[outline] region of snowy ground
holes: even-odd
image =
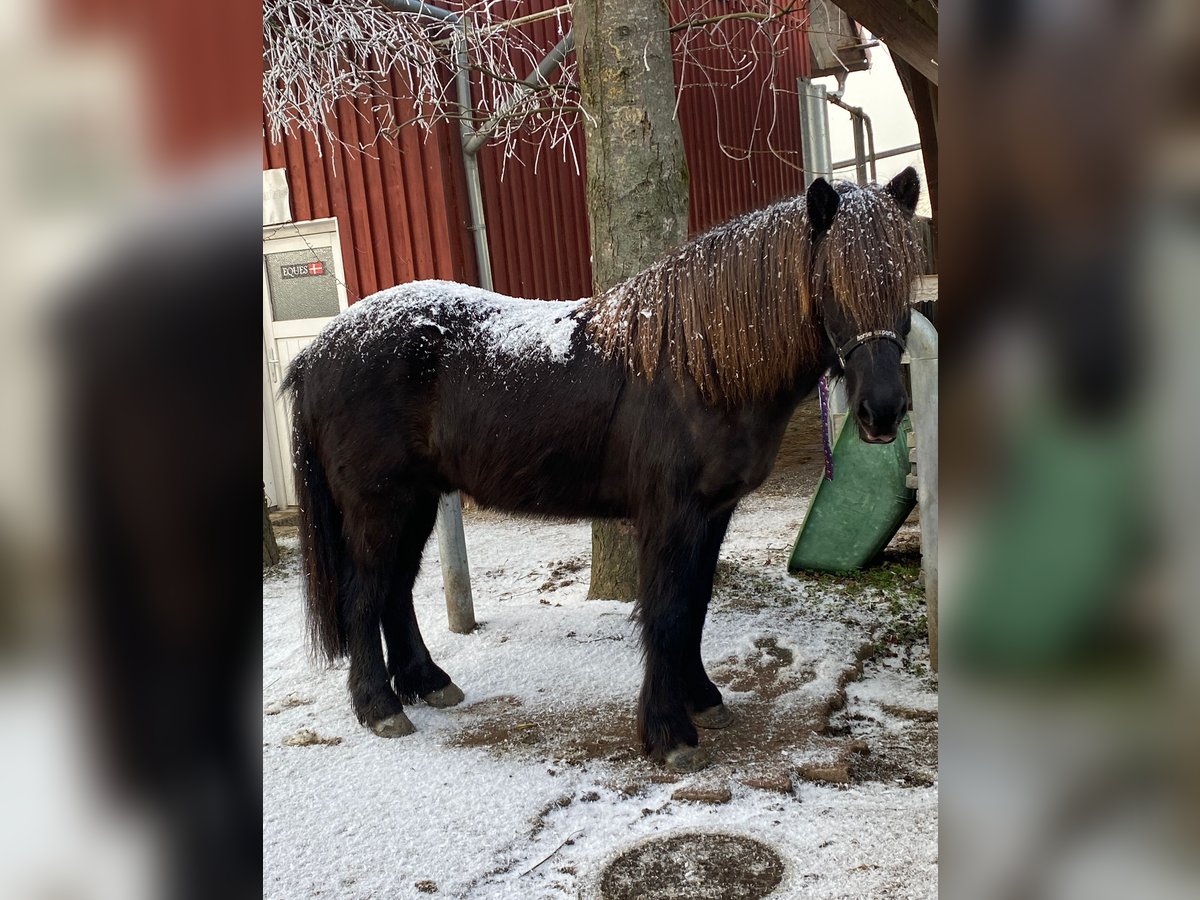
[[[308,655],[295,554],[264,582],[264,716],[263,720],[264,898],[299,898],[502,897],[594,897],[605,865],[642,838],[695,830],[751,836],[774,848],[784,861],[784,878],[774,897],[923,898],[937,895],[936,689],[926,671],[927,651],[919,630],[923,611],[908,568],[896,567],[890,580],[793,579],[785,574],[786,558],[805,508],[792,492],[763,490],[743,503],[725,545],[703,647],[706,665],[740,720],[724,732],[700,732],[717,761],[698,775],[673,777],[634,753],[632,719],[641,666],[628,605],[586,599],[590,534],[587,523],[545,523],[468,510],[466,523],[479,631],[465,637],[447,631],[433,540],[415,594],[418,615],[432,655],[467,694],[457,709],[408,708],[418,733],[396,741],[377,738],[356,724],[345,688],[345,670],[315,666]]]

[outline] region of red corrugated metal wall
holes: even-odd
[[[339,222],[346,283],[351,302],[387,287],[414,280],[436,278],[475,283],[477,278],[473,247],[470,241],[457,127],[442,124],[427,136],[415,127],[399,128],[396,141],[379,140],[368,154],[333,145],[318,147],[311,135],[285,136],[280,143],[271,143],[264,115],[263,168],[286,168],[294,220],[306,220],[335,216]],[[332,126],[348,145],[369,144],[381,123],[366,103],[343,102]],[[412,111],[397,104],[394,110],[395,121],[403,122],[412,117]]]
[[[809,63],[806,33],[797,28],[786,33],[787,44],[773,47],[752,22],[736,21],[723,24],[722,35],[738,52],[756,51],[759,61],[752,73],[740,81],[728,52],[713,44],[692,43],[694,62],[676,66],[676,79],[680,87],[679,115],[691,179],[689,229],[694,234],[734,217],[804,190],[797,78],[808,75]],[[713,16],[730,12],[727,2],[709,2]]]
[[[724,23],[721,34],[739,51],[757,50],[765,63],[739,83],[728,53],[699,36],[691,43],[691,63],[676,66],[676,81],[682,85],[679,112],[690,176],[689,230],[694,234],[730,218],[803,190],[799,106],[795,92],[796,78],[807,75],[809,62],[804,32],[796,28],[790,35],[791,46],[771,49],[749,21]],[[495,289],[515,296],[574,299],[592,292],[583,171],[585,163],[582,130],[577,127],[573,136],[576,157],[560,152],[538,156],[536,146],[523,146],[505,163],[501,149],[489,146],[479,153]],[[560,39],[553,18],[527,26],[540,45],[549,49]],[[536,0],[513,5],[525,13],[556,6],[555,0]],[[708,0],[697,13],[726,14],[731,10],[722,0]],[[774,84],[788,92],[780,94],[770,91],[769,65],[774,65]]]
[[[287,168],[294,217],[299,220],[335,215],[339,219],[349,294],[353,300],[397,283],[432,277],[477,283],[456,126],[441,126],[427,139],[415,127],[402,128],[395,143],[381,141],[370,155],[327,146],[321,157],[311,136],[287,137],[279,144],[270,143],[264,122],[264,168]],[[775,84],[788,92],[777,95],[770,90],[765,65],[739,83],[726,52],[693,42],[693,62],[677,68],[677,82],[681,83],[680,118],[691,179],[689,228],[693,233],[803,189],[796,78],[807,74],[808,55],[802,32],[795,31],[791,48],[773,58]],[[575,155],[523,146],[506,163],[499,148],[485,147],[479,155],[495,290],[520,297],[575,298],[590,294],[590,258],[584,190],[583,134],[578,127],[573,137]],[[368,140],[379,123],[366,107],[344,103],[334,124],[349,143]],[[726,23],[722,31],[738,49],[768,52],[751,23]],[[524,26],[547,51],[560,39],[554,19]],[[513,0],[513,8],[523,14],[557,6],[555,0]],[[730,11],[722,0],[707,0],[715,15]],[[412,111],[396,108],[396,121],[405,121]]]

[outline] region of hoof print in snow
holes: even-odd
[[[277,715],[286,710],[302,706],[310,705],[314,702],[312,699],[301,697],[295,694],[289,694],[288,696],[280,700],[273,701],[264,708],[264,715],[271,716]]]
[[[672,793],[672,800],[717,805],[729,803],[732,798],[732,792],[728,786],[719,786],[715,785],[701,786],[683,786]]]
[[[799,773],[805,780],[814,782],[834,784],[850,784],[852,777],[850,764],[846,760],[831,764],[808,764],[800,766]]]
[[[789,795],[794,792],[794,784],[791,775],[785,771],[780,772],[760,773],[741,779],[741,784],[752,789]]]
[[[321,736],[311,729],[304,728],[283,739],[283,744],[290,746],[312,746],[316,745],[331,746],[341,744],[343,738],[336,736]]]
[[[815,677],[815,672],[806,664],[797,662],[794,651],[780,644],[776,637],[768,635],[753,639],[753,649],[738,655],[732,655],[714,666],[710,673],[717,684],[737,693],[751,693],[760,701],[774,700],[811,682]]]

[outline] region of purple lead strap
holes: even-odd
[[[825,480],[832,481],[834,477],[834,469],[828,395],[828,384],[826,375],[822,375],[819,381],[819,391],[825,471]]]

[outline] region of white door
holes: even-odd
[[[293,506],[297,503],[291,464],[291,405],[277,393],[289,363],[323,328],[329,320],[348,307],[336,218],[270,225],[263,228],[264,429],[268,445],[264,451],[264,476],[270,505]]]

